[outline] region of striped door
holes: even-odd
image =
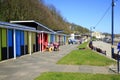
[[[1,52],[1,36],[2,38],[1,33],[1,27],[0,30],[0,62],[2,59],[1,55],[2,57]]]
[[[20,34],[20,40],[21,44],[20,42],[21,55],[22,55],[26,54],[24,52],[24,31],[21,31]]]
[[[20,30],[16,30],[16,54],[17,58],[19,56],[21,56],[21,51],[20,42],[21,44],[20,39]]]
[[[13,58],[14,57],[13,46],[13,31],[14,30],[10,29],[8,31],[8,40],[7,38],[8,42],[8,48],[9,58]]]
[[[25,54],[28,54],[28,32],[25,31],[24,34],[26,35],[24,35],[25,47]]]
[[[2,60],[8,59],[7,58],[7,29],[2,29],[2,50],[1,48],[2,52],[1,50],[2,54]]]

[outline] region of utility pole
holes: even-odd
[[[111,48],[111,55],[113,59],[114,53],[114,46],[113,48],[114,40],[114,0],[112,0],[112,21],[111,28],[112,26],[111,34],[112,32],[111,39],[112,37]]]

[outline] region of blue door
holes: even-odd
[[[8,42],[7,40],[8,44],[8,48],[9,58],[13,58],[14,57],[13,46],[13,30],[9,29],[8,32]]]
[[[21,44],[20,39],[20,31],[18,30],[16,30],[16,54],[17,58],[19,56],[21,56],[21,52],[20,45]]]
[[[20,39],[21,45],[20,43],[21,55],[22,55],[26,54],[24,52],[25,47],[24,49],[24,31],[21,31]]]
[[[54,42],[55,35],[53,34],[51,34],[50,41],[50,42]]]
[[[66,36],[64,36],[64,46],[66,43]]]

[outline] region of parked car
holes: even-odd
[[[109,38],[104,38],[103,41],[109,43],[111,43],[111,39]]]

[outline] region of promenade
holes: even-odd
[[[111,44],[103,42],[104,41],[93,41],[93,46],[97,47],[103,50],[106,50],[106,57],[107,57],[111,59],[112,59],[111,56]],[[116,60],[116,65],[113,65],[109,66],[109,69],[114,72],[117,73],[118,73],[118,67],[117,62]],[[117,53],[118,49],[117,51],[117,46],[114,46],[114,53],[117,54]],[[119,62],[119,64],[120,64],[120,63]],[[120,69],[120,66],[119,67]],[[120,74],[120,71],[119,72]]]
[[[101,49],[106,51],[106,56],[110,58],[111,58],[111,44],[103,42],[104,41],[93,41],[93,46],[94,46]],[[114,46],[114,53],[117,53],[117,46]]]
[[[19,57],[16,59],[12,59],[0,62],[0,80],[33,80],[42,73],[45,72],[75,72],[86,73],[90,73],[97,74],[95,73],[106,74],[115,74],[109,70],[109,66],[101,67],[96,66],[80,65],[62,65],[56,64],[57,61],[66,55],[73,50],[77,49],[77,46],[79,45],[65,45],[60,47],[60,51],[46,52],[37,52],[31,55],[27,55],[20,57]]]

